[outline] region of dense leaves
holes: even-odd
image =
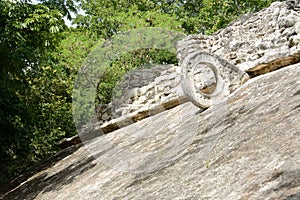
[[[106,0],[94,0],[90,1],[82,1],[82,7],[85,11],[85,15],[78,15],[75,21],[80,28],[88,29],[98,34],[98,36],[108,38],[120,31],[144,27],[162,27],[184,31],[180,17],[188,17],[192,15],[191,11],[195,12],[199,6],[198,4],[202,5],[202,1],[196,1],[192,10],[189,10],[191,6],[189,3],[183,3],[183,1],[148,1],[150,0],[134,1],[129,2],[124,0],[112,0],[114,1]]]
[[[255,12],[269,5],[269,4],[275,0],[252,0],[248,1],[242,0],[226,0],[222,1],[218,0],[146,0],[139,1],[135,0],[129,2],[125,0],[88,0],[81,0],[82,7],[85,11],[86,15],[78,15],[75,21],[78,25],[80,27],[91,30],[99,35],[107,38],[121,30],[134,28],[138,28],[142,26],[154,26],[163,25],[165,27],[183,31],[188,34],[199,33],[208,34],[226,26],[229,22],[247,12]],[[168,21],[177,25],[169,26]]]
[[[55,48],[59,40],[59,35],[57,33],[64,29],[64,24],[60,13],[56,10],[51,10],[47,7],[43,5],[31,5],[33,4],[19,2],[13,3],[7,0],[0,1],[0,48],[1,72],[0,74],[2,79],[6,77],[8,72],[12,73],[15,72],[20,73],[20,71],[31,66],[32,68],[37,65],[45,54],[45,52]]]
[[[33,145],[38,137],[45,137],[40,130],[46,130],[44,124],[48,120],[40,118],[40,113],[42,112],[40,98],[46,98],[35,93],[41,88],[35,88],[32,84],[32,75],[41,73],[43,69],[41,65],[46,62],[50,51],[54,50],[60,39],[60,33],[65,27],[60,13],[56,10],[51,10],[47,7],[43,5],[33,5],[25,2],[14,2],[5,0],[0,2],[0,19],[1,23],[0,30],[0,60],[1,64],[0,75],[0,89],[1,93],[0,102],[1,111],[0,114],[0,161],[1,165],[0,178],[0,182],[19,173],[21,171],[30,166],[33,161],[38,160],[37,155],[41,155],[40,150]],[[39,82],[36,86],[43,84]]]

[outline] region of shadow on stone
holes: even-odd
[[[89,170],[97,164],[91,162],[95,159],[92,157],[88,157],[84,159],[77,162],[73,163],[60,171],[52,175],[48,175],[47,173],[43,173],[35,178],[27,182],[15,190],[11,191],[1,198],[6,199],[24,199],[25,196],[27,200],[28,199],[34,199],[38,194],[61,189],[64,186],[69,184],[73,182],[76,177]]]
[[[286,200],[299,200],[300,198],[300,193],[296,193],[298,194],[294,194],[285,199]]]
[[[5,183],[0,186],[0,199],[6,198],[10,199],[9,196],[13,189],[18,188],[12,193],[18,193],[24,191],[28,194],[32,193],[32,197],[27,199],[31,199],[44,189],[45,185],[55,185],[55,177],[57,177],[61,180],[63,179],[63,175],[69,175],[75,172],[78,167],[73,169],[69,169],[69,167],[54,175],[45,179],[48,175],[44,173],[33,179],[21,186],[21,187],[17,188],[21,183],[25,181],[30,177],[40,172],[53,166],[60,160],[61,160],[77,151],[83,144],[79,144],[65,149],[50,157],[41,161],[34,166],[30,168],[24,173],[18,177],[14,179],[9,182]],[[70,167],[78,164],[80,169],[80,163],[76,163],[70,166]],[[9,195],[4,197],[4,194]],[[13,198],[16,199],[16,197]]]

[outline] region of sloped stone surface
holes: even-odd
[[[197,112],[197,108],[189,102],[159,114],[95,139],[69,156],[59,161],[53,166],[34,175],[18,187],[6,194],[2,199],[135,199],[253,199],[298,199],[300,192],[300,63],[250,80],[220,104],[213,106],[201,113]],[[137,152],[136,156],[131,156],[133,152]],[[92,153],[90,147],[94,148]]]

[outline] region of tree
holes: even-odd
[[[160,27],[171,28],[175,30],[182,30],[179,22],[176,18],[175,14],[171,12],[167,13],[157,2],[153,1],[144,0],[140,1],[137,0],[129,2],[125,0],[100,0],[102,1],[96,0],[88,1],[82,0],[81,3],[82,8],[85,12],[85,15],[78,15],[74,21],[78,26],[78,27],[92,32],[97,33],[98,37],[109,38],[120,31],[122,31],[144,27]]]
[[[273,2],[276,0],[251,0],[247,1],[241,0],[228,0],[224,1],[214,0],[209,0],[201,10],[199,13],[198,18],[199,19],[198,24],[199,32],[203,34],[211,34],[220,29],[225,27],[229,23],[244,14],[247,13],[257,12],[263,8],[269,6],[271,2]]]
[[[19,2],[13,3],[7,0],[0,1],[1,14],[0,15],[1,24],[0,31],[0,57],[3,67],[0,75],[6,76],[8,72],[13,73],[13,72],[20,73],[22,72],[20,70],[30,67],[32,68],[37,65],[39,60],[45,55],[45,52],[55,48],[59,41],[59,35],[57,33],[65,28],[61,14],[56,10],[51,10],[47,7],[43,5],[34,5],[27,3]]]
[[[177,25],[176,28],[172,26],[172,29],[181,30],[188,34],[202,33],[203,34],[210,34],[223,27],[233,20],[245,13],[250,12],[255,12],[269,5],[269,4],[275,0],[252,0],[248,1],[240,0],[227,0],[225,1],[215,0],[144,0],[140,1],[136,0],[131,1],[121,0],[93,0],[89,1],[85,0],[81,0],[81,5],[86,15],[78,15],[75,20],[79,27],[89,30],[98,34],[98,36],[103,36],[107,39],[121,30],[134,28],[145,27],[144,21],[151,22],[152,26],[162,25],[169,26],[163,23],[157,19],[164,18],[164,20],[172,19],[173,23]],[[154,16],[161,16],[153,20],[145,15],[147,13],[153,13]],[[133,17],[136,21],[138,19],[143,22],[137,24],[132,21]],[[154,21],[157,25],[152,25]],[[127,25],[131,23],[131,27]],[[121,21],[119,16],[122,16]]]
[[[1,109],[0,114],[0,182],[18,174],[27,167],[35,160],[35,149],[32,145],[37,128],[37,124],[39,109],[35,96],[32,92],[35,89],[30,87],[30,81],[28,78],[33,74],[37,74],[41,70],[40,66],[48,59],[49,52],[54,49],[58,45],[61,38],[59,34],[65,27],[61,13],[56,10],[51,10],[46,6],[41,4],[35,5],[26,2],[4,0],[0,2],[0,60],[1,64],[0,75],[0,105]]]

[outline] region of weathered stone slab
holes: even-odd
[[[280,200],[295,199],[300,198],[300,63],[249,80],[226,99],[201,113],[192,103],[186,103],[148,118],[126,127],[94,139],[88,146],[82,147],[72,154],[57,162],[49,168],[41,170],[18,186],[2,195],[1,199],[84,199],[97,199],[101,200],[118,199],[229,199],[276,199]]]

